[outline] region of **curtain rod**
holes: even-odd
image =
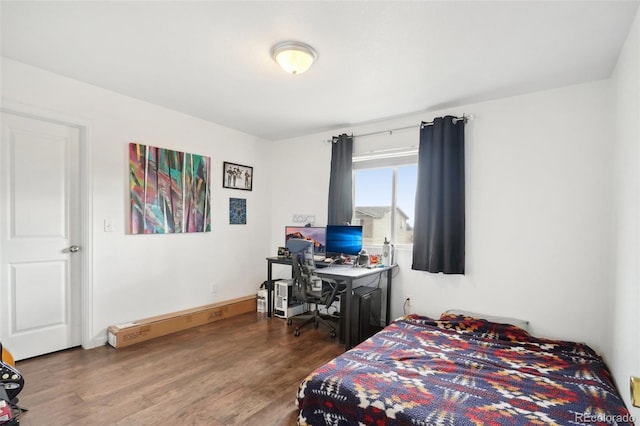
[[[351,135],[352,138],[358,138],[370,136],[380,134],[389,133],[391,136],[395,131],[399,131],[416,128],[423,128],[423,127],[432,125],[435,123],[432,121],[430,122],[423,122],[419,125],[414,125],[385,130],[373,132],[357,135]],[[462,117],[454,117],[453,122],[454,124],[459,121],[463,121],[466,123],[474,119],[474,115],[465,115],[464,112]],[[335,136],[331,142],[335,142],[336,138]]]
[[[453,121],[453,125],[459,121],[463,121],[465,124],[469,121],[473,120],[475,116],[471,115],[466,116],[463,112],[463,117],[454,117],[452,121]],[[422,122],[420,126],[421,128],[427,126],[433,125],[435,121],[430,121],[432,122]]]

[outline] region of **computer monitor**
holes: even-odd
[[[287,226],[285,229],[285,246],[287,241],[291,238],[304,239],[313,241],[314,245],[314,254],[326,254],[326,227],[315,227],[293,226]]]
[[[362,226],[334,225],[329,225],[326,229],[326,252],[333,254],[343,254],[355,256],[362,250],[362,246],[363,230]]]

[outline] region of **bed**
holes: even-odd
[[[474,317],[444,313],[438,320],[416,315],[409,315],[397,320],[369,339],[312,372],[300,385],[297,397],[299,425],[527,425],[630,425],[633,420],[614,385],[609,371],[601,358],[586,344],[537,338],[515,325],[498,323]]]

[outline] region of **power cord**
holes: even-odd
[[[408,315],[411,313],[410,310],[411,305],[409,296],[404,300],[403,309],[404,315]]]

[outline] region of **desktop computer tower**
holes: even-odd
[[[347,314],[345,303],[351,303],[350,336],[350,347],[355,346],[382,329],[381,325],[381,292],[380,288],[361,286],[353,289],[353,293],[349,301],[346,294],[342,294],[340,298],[340,342],[345,343],[345,327],[343,315]]]
[[[279,280],[274,283],[274,297],[273,301],[274,303],[273,310],[275,317],[287,318],[304,313],[307,309],[305,304],[296,300],[292,293],[293,287],[293,280]]]

